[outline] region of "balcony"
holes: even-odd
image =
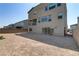
[[[36,25],[37,23],[37,19],[34,19],[29,21],[29,25]]]

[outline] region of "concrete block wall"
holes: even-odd
[[[14,33],[23,32],[27,32],[27,29],[0,29],[0,34],[3,33]]]
[[[77,26],[77,27],[73,32],[73,37],[78,47],[79,47],[79,26]]]

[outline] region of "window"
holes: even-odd
[[[45,22],[51,21],[51,15],[47,16],[45,16],[41,17],[41,22]],[[39,22],[40,24],[40,21],[38,21]]]
[[[57,17],[59,18],[57,19],[62,19],[62,15],[61,15]]]
[[[48,11],[48,7],[46,5],[45,10],[46,11]]]
[[[32,25],[36,25],[37,23],[37,19],[33,19],[32,21]]]
[[[50,10],[55,8],[55,4],[54,6],[49,7],[49,11]]]
[[[54,33],[54,29],[49,27],[44,27],[46,28],[42,28],[42,32],[45,34],[53,35],[52,34]]]
[[[58,19],[62,19],[63,17],[63,13],[59,13],[58,18]]]
[[[41,22],[47,22],[48,18],[47,16],[43,16],[41,19]]]
[[[57,3],[57,7],[61,6],[61,3]]]
[[[54,9],[56,5],[53,3],[49,3],[48,7],[49,5],[49,10]]]

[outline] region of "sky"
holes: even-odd
[[[4,26],[18,22],[22,20],[28,19],[28,13],[27,12],[33,7],[37,5],[36,3],[25,3],[27,4],[21,3],[3,3],[1,4],[0,2],[0,27]]]
[[[73,24],[76,24],[77,22],[77,17],[79,17],[79,3],[68,3],[67,6],[67,19],[68,27]]]
[[[33,7],[39,4],[37,3],[25,3],[27,4],[23,3],[8,3],[10,4],[6,3],[0,3],[0,27],[7,26],[7,25],[15,23],[23,20],[28,19],[28,13],[27,12]],[[67,6],[67,19],[68,27],[72,24],[78,23],[77,22],[77,18],[79,15],[79,4],[75,3],[68,3]]]

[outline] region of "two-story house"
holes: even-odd
[[[42,3],[34,7],[30,10],[28,12],[28,22],[29,26],[27,27],[29,27],[29,31],[31,31],[37,33],[49,34],[54,35],[65,35],[67,31],[67,11],[66,4],[64,3]]]

